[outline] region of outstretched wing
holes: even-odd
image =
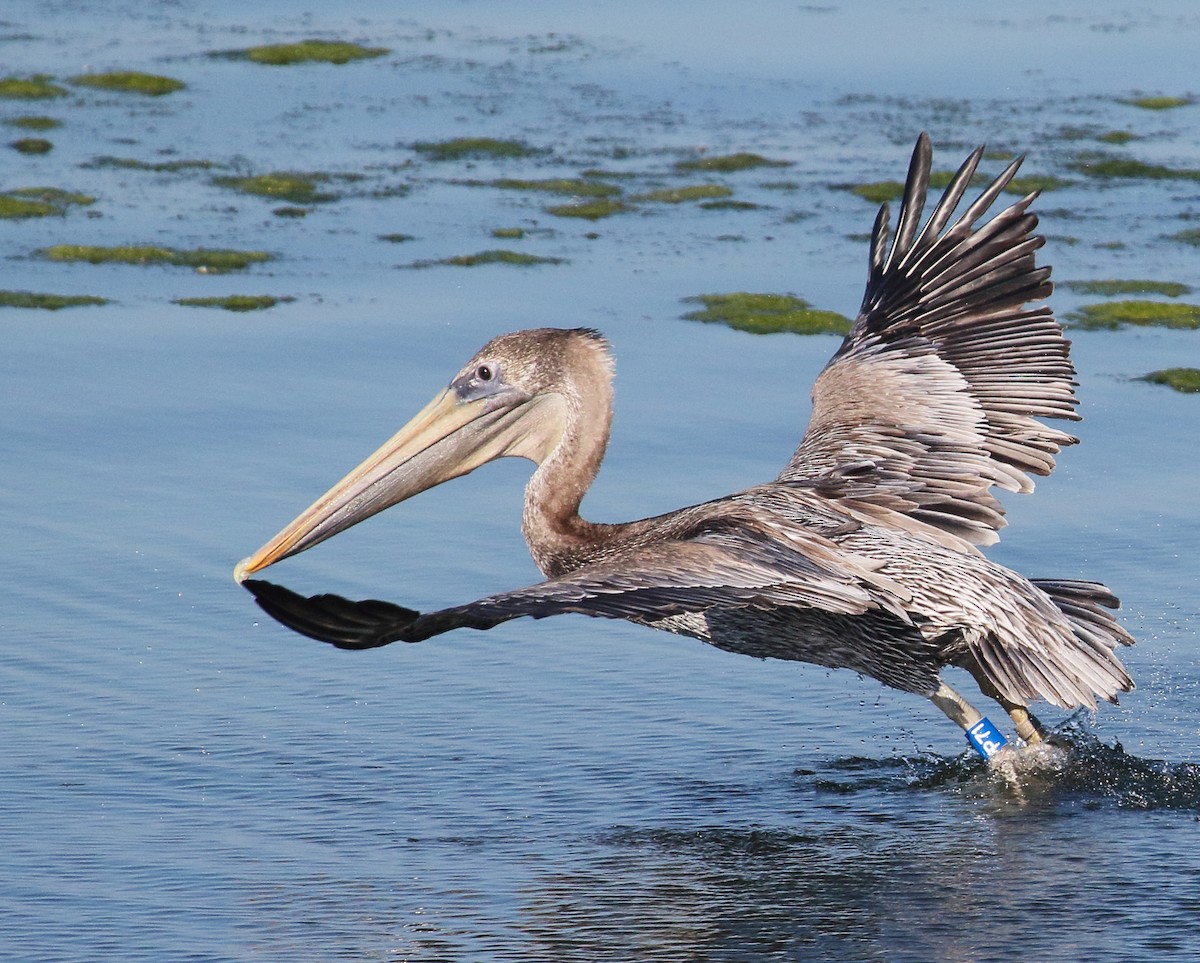
[[[793,482],[830,478],[828,492],[897,510],[977,544],[992,544],[1004,524],[1003,509],[989,490],[994,486],[1021,493],[1033,490],[1030,474],[1049,475],[1059,449],[1078,440],[1037,420],[1042,417],[1078,420],[1069,345],[1048,307],[1026,308],[1050,294],[1049,267],[1036,267],[1034,253],[1045,241],[1034,233],[1038,219],[1029,209],[1034,193],[975,226],[1018,170],[1018,158],[950,225],[983,153],[980,147],[966,159],[922,228],[931,162],[930,139],[922,133],[912,157],[895,236],[889,248],[889,210],[883,204],[873,228],[869,280],[860,312],[849,335],[813,386],[813,416],[805,436],[778,481]]]
[[[799,528],[783,531],[740,516],[689,520],[687,532],[644,542],[563,576],[459,606],[425,614],[379,600],[352,601],[336,595],[302,596],[266,581],[248,580],[243,583],[266,613],[304,635],[348,649],[372,648],[398,641],[415,642],[459,628],[488,629],[517,617],[541,618],[570,613],[651,623],[671,616],[714,608],[805,606],[848,615],[884,608],[908,622],[904,604],[909,595],[892,581],[875,573],[873,564],[840,550],[830,541]]]

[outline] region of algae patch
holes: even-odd
[[[763,167],[785,167],[793,165],[791,161],[772,160],[755,153],[741,152],[733,154],[696,158],[677,162],[674,166],[679,171],[703,171],[725,173]]]
[[[68,95],[66,88],[54,83],[48,75],[38,74],[26,78],[11,76],[0,78],[0,98],[21,99],[49,99]]]
[[[47,139],[30,137],[28,138],[22,138],[15,141],[11,142],[9,146],[21,153],[28,154],[37,155],[49,153],[53,148],[53,143]]]
[[[723,199],[703,202],[699,206],[705,210],[720,210],[741,211],[766,209],[764,205],[758,204],[751,202],[725,198],[727,199]]]
[[[160,173],[174,173],[193,170],[209,170],[222,166],[212,161],[200,159],[184,159],[155,162],[147,162],[132,158],[119,157],[108,155],[101,155],[82,165],[86,169],[118,169],[139,170]]]
[[[1024,196],[1036,192],[1044,192],[1072,186],[1073,182],[1050,175],[1035,175],[1016,176],[1003,188],[1006,193]]]
[[[287,297],[277,297],[266,295],[255,296],[247,295],[231,295],[227,296],[199,297],[189,297],[174,299],[172,303],[188,307],[217,308],[233,312],[246,312],[269,309],[279,303],[291,302],[295,298]]]
[[[1195,246],[1200,246],[1200,229],[1192,228],[1194,229],[1186,229],[1166,236],[1167,239],[1189,244]]]
[[[491,231],[491,235],[495,238],[503,240],[519,240],[524,238],[526,233],[524,229],[519,227],[513,227],[511,228],[496,228]]]
[[[505,249],[491,249],[474,254],[454,256],[440,259],[413,262],[412,267],[422,268],[439,265],[445,265],[463,267],[471,267],[490,264],[503,264],[521,266],[564,263],[562,258],[542,257]]]
[[[43,201],[14,196],[10,194],[0,194],[0,218],[7,219],[20,219],[50,216],[63,213],[63,209]]]
[[[903,195],[904,184],[898,181],[889,180],[856,184],[843,184],[835,185],[838,189],[845,190],[872,203],[880,204],[897,200]]]
[[[265,174],[249,176],[220,176],[213,179],[214,184],[250,194],[277,200],[284,200],[297,204],[308,204],[332,201],[338,199],[336,194],[318,191],[318,185],[326,183],[331,179],[330,175],[322,173],[273,172]]]
[[[95,198],[85,194],[52,187],[30,187],[14,189],[5,193],[21,197],[32,198],[64,208],[71,205],[82,206],[89,206],[95,202]]]
[[[1176,298],[1190,293],[1192,289],[1188,285],[1177,282],[1167,282],[1139,279],[1114,279],[1110,280],[1090,280],[1058,282],[1058,286],[1086,295],[1110,297],[1129,294],[1157,294],[1172,298]]]
[[[141,265],[158,264],[191,267],[203,273],[220,273],[243,269],[254,263],[260,263],[273,259],[268,252],[221,249],[178,249],[154,245],[94,246],[88,245],[60,244],[38,251],[40,255],[50,260],[63,262],[114,263]]]
[[[249,60],[255,63],[274,66],[302,63],[321,62],[342,65],[353,61],[377,58],[391,52],[386,47],[367,47],[356,43],[321,39],[309,39],[298,42],[261,45],[217,55]]]
[[[1067,166],[1089,177],[1104,179],[1179,179],[1200,180],[1200,169],[1188,168],[1174,168],[1162,165],[1148,163],[1134,159],[1102,154],[1082,154]]]
[[[1177,367],[1151,372],[1139,379],[1150,383],[1164,385],[1183,393],[1200,393],[1200,369],[1184,367]]]
[[[638,202],[658,202],[676,204],[691,201],[729,197],[734,193],[731,189],[722,185],[709,183],[656,190],[632,197],[631,200]]]
[[[1091,330],[1102,329],[1116,329],[1126,325],[1163,327],[1177,329],[1200,329],[1200,305],[1177,302],[1168,303],[1146,300],[1120,300],[1084,305],[1077,311],[1068,313],[1064,316],[1072,327]]]
[[[842,183],[831,185],[836,189],[848,191],[877,205],[902,199],[905,183],[896,180],[857,183]],[[1024,194],[1037,189],[1046,189],[1059,186],[1065,186],[1065,182],[1059,182],[1052,178],[1034,175],[1028,177],[1016,179],[1005,188],[1010,192]],[[950,170],[935,170],[930,173],[928,181],[930,190],[944,190],[951,182],[958,172]],[[977,171],[970,180],[970,185],[975,186],[983,184],[986,178]]]
[[[62,126],[62,122],[54,118],[40,115],[25,115],[6,119],[4,123],[9,126],[24,130],[45,131],[57,128]]]
[[[791,295],[760,293],[735,292],[726,294],[705,294],[684,299],[686,303],[701,303],[705,308],[684,314],[682,318],[709,323],[721,323],[738,330],[756,334],[787,332],[802,334],[846,334],[852,325],[849,319],[835,312],[815,309],[805,300]]]
[[[89,206],[96,200],[91,196],[49,187],[18,188],[0,194],[0,218],[13,219],[62,215],[66,213],[68,206]]]
[[[556,205],[545,208],[546,213],[560,217],[573,217],[596,221],[631,209],[629,206],[617,200],[610,198],[600,198],[595,200],[561,205]]]
[[[114,71],[101,73],[79,75],[69,78],[69,82],[74,85],[112,91],[136,93],[148,96],[163,96],[183,89],[187,86],[181,81],[169,77],[136,71]]]
[[[59,295],[22,291],[0,290],[0,307],[11,307],[32,309],[59,310],[64,308],[80,306],[98,306],[110,303],[108,299],[100,297],[84,295]]]
[[[500,178],[492,181],[478,182],[468,182],[474,185],[511,189],[543,192],[582,197],[610,197],[621,193],[620,187],[594,180],[565,178],[529,179]]]
[[[1167,110],[1187,106],[1193,103],[1192,97],[1184,97],[1157,95],[1158,96],[1144,96],[1119,100],[1118,102],[1143,109],[1155,111]]]
[[[447,161],[468,158],[522,158],[532,156],[541,152],[522,141],[498,139],[485,137],[460,137],[442,141],[414,143],[411,148],[435,161]]]

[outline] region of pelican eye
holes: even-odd
[[[477,362],[473,367],[468,368],[453,382],[453,386],[460,398],[465,400],[496,396],[507,390],[508,386],[504,379],[504,371],[502,365],[495,361]]]

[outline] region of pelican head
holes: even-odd
[[[233,577],[239,582],[281,559],[297,554],[391,506],[500,457],[517,455],[541,465],[560,444],[573,412],[579,412],[587,374],[598,370],[611,379],[611,364],[603,337],[588,329],[545,329],[521,331],[500,336],[485,344],[434,399],[391,438],[251,556],[238,563]]]

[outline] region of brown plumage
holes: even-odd
[[[1078,419],[1068,344],[1047,306],[1027,307],[1050,295],[1049,269],[1035,266],[1033,195],[978,223],[1019,167],[1017,160],[952,222],[983,149],[972,152],[922,226],[932,150],[923,134],[914,153],[894,238],[889,245],[887,205],[875,220],[867,294],[852,330],[815,383],[811,426],[777,479],[717,500],[634,522],[604,525],[583,520],[577,511],[603,457],[610,431],[612,363],[606,342],[594,331],[543,329],[501,335],[479,351],[423,413],[237,570],[238,579],[305,549],[397,501],[505,455],[525,456],[537,464],[524,496],[523,532],[545,582],[425,615],[388,603],[317,596],[307,599],[266,582],[245,582],[267,611],[298,631],[345,648],[368,648],[400,640],[414,642],[460,627],[486,629],[511,619],[573,613],[628,620],[695,637],[732,651],[856,670],[891,686],[930,697],[964,728],[979,716],[938,677],[943,665],[963,666],[1009,711],[1026,739],[1039,738],[1022,707],[1039,698],[1064,708],[1095,705],[1133,687],[1113,650],[1133,641],[1109,613],[1118,600],[1098,582],[1029,580],[985,558],[976,547],[994,542],[1005,519],[992,489],[1032,491],[1031,474],[1049,474],[1059,450],[1077,440],[1038,419]]]

